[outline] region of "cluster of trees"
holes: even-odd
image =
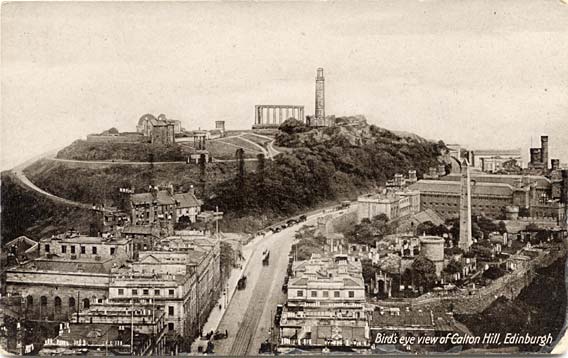
[[[370,220],[365,218],[359,223],[353,226],[348,230],[344,232],[346,239],[351,243],[362,244],[366,244],[370,246],[374,246],[376,240],[380,240],[386,235],[395,233],[396,225],[389,221],[388,217],[384,214],[381,214],[374,217]]]
[[[211,190],[210,199],[206,200],[206,205],[213,207],[217,206],[226,213],[237,212],[239,217],[254,216],[280,217],[294,214],[322,203],[352,197],[377,185],[382,185],[396,173],[404,173],[411,169],[415,169],[420,173],[427,171],[428,167],[436,164],[440,151],[439,144],[430,142],[421,143],[413,140],[402,141],[392,133],[384,130],[376,131],[374,141],[358,146],[354,146],[333,128],[309,129],[309,132],[320,131],[326,135],[321,138],[315,135],[306,140],[301,135],[308,129],[301,122],[290,119],[283,123],[279,136],[279,145],[290,145],[289,137],[298,142],[293,151],[281,154],[272,161],[268,161],[255,171],[237,175],[232,179],[221,183]]]

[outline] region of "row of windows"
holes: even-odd
[[[91,252],[94,256],[98,254],[98,250],[97,246],[92,246],[91,248]],[[62,255],[63,254],[67,253],[67,245],[61,245],[60,247]],[[69,247],[70,249],[70,253],[75,255],[76,251],[76,246],[74,245],[70,245]],[[86,246],[85,246],[80,245],[80,250],[81,254],[86,254],[87,249]],[[50,244],[45,244],[44,247],[46,253],[50,253],[51,251]],[[115,255],[116,251],[116,247],[110,247],[110,255]]]
[[[146,296],[150,295],[150,290],[148,289],[142,289],[142,295]],[[154,296],[160,296],[161,294],[161,290],[159,289],[154,289]],[[136,289],[132,289],[131,292],[133,296],[137,296],[140,290]],[[125,292],[123,288],[119,288],[118,290],[118,294],[119,296],[123,296]],[[170,296],[174,296],[175,294],[175,290],[173,289],[169,289],[168,291],[168,295]]]
[[[318,291],[310,291],[310,297],[314,298],[319,296],[318,295]],[[340,291],[333,291],[333,298],[337,298],[341,297]],[[329,296],[329,291],[322,291],[322,297],[324,298],[328,298]],[[348,291],[348,297],[350,298],[354,298],[355,296],[355,292],[353,291]],[[298,290],[297,293],[297,297],[303,297],[304,292],[302,290]]]

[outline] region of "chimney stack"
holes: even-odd
[[[544,170],[548,169],[548,154],[548,136],[541,136],[541,156],[542,154],[541,160],[544,165]]]

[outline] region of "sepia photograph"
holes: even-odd
[[[0,356],[150,356],[401,355],[554,355],[567,353],[568,163],[568,0],[174,1],[4,1],[0,9],[1,96],[0,121]]]

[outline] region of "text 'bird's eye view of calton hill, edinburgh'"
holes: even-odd
[[[568,351],[565,265],[568,248],[568,0],[414,0],[364,2],[8,2],[1,9],[2,70],[0,355],[197,356],[436,354],[560,354]]]

